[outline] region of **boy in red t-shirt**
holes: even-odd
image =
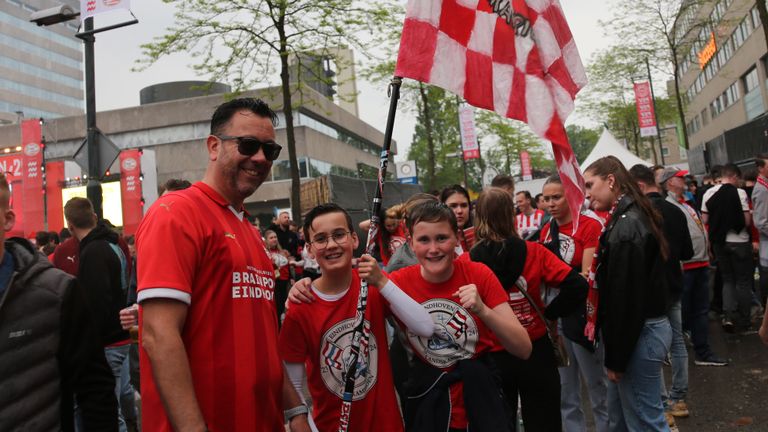
[[[461,368],[460,374],[469,369],[462,369],[462,362],[480,359],[486,353],[505,349],[519,358],[527,358],[531,350],[530,339],[507,302],[507,296],[496,277],[485,265],[464,260],[454,260],[458,228],[454,214],[446,205],[436,202],[427,202],[414,208],[406,217],[410,234],[409,243],[420,263],[392,273],[390,279],[427,310],[435,326],[435,334],[428,336],[418,334],[406,323],[406,337],[418,359],[411,371],[409,382],[413,385],[405,392],[415,396],[406,402],[406,421],[410,430],[428,431],[437,430],[466,431],[474,419],[496,425],[504,425],[504,413],[487,409],[479,399],[475,400],[481,407],[473,412],[465,403],[465,386],[478,384],[453,378],[453,372]],[[302,284],[296,284],[289,295],[292,302],[311,301],[313,297]],[[493,384],[481,388],[491,402],[501,403],[498,388]],[[432,403],[441,400],[442,396],[430,397],[433,392],[441,392],[448,389],[442,403]],[[509,430],[502,427],[488,429],[481,426],[477,430]],[[422,384],[429,390],[419,391],[416,386]],[[437,379],[433,382],[423,382],[431,380],[432,375]]]
[[[304,231],[310,253],[314,255],[323,275],[314,281],[310,289],[316,299],[313,304],[295,304],[287,311],[279,339],[279,350],[289,376],[298,393],[302,395],[302,388],[306,372],[314,405],[312,419],[317,430],[324,432],[338,430],[356,311],[361,277],[369,281],[368,300],[364,328],[368,339],[361,344],[361,355],[358,362],[349,431],[400,431],[404,429],[396,398],[388,352],[385,318],[392,313],[414,333],[426,337],[431,336],[434,329],[433,322],[424,308],[405,294],[380,271],[377,262],[368,254],[360,258],[357,272],[352,267],[353,250],[358,246],[358,240],[347,212],[335,204],[324,204],[311,210],[305,218]]]
[[[423,366],[450,373],[460,367],[463,360],[476,360],[489,352],[506,350],[518,357],[527,358],[531,349],[530,339],[508,304],[506,295],[498,280],[485,265],[464,260],[454,260],[458,228],[453,212],[443,204],[428,202],[413,209],[407,216],[407,225],[412,237],[408,240],[420,264],[391,273],[390,278],[427,309],[437,326],[434,336],[427,338],[405,332],[409,342]],[[469,382],[464,377],[450,385],[450,417],[447,422],[450,430],[466,430],[473,425],[473,419],[491,412],[487,411],[472,413],[464,394]],[[428,398],[409,398],[414,418],[405,417],[410,427],[419,430],[425,426],[420,416],[437,416],[430,409]],[[412,370],[410,382],[414,382],[424,370],[417,366]],[[497,388],[486,388],[484,392],[490,395],[498,394]],[[416,388],[411,388],[411,394],[415,393]],[[475,428],[483,430],[478,423]]]

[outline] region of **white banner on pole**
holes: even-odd
[[[476,132],[474,118],[474,107],[467,104],[461,104],[459,108],[459,120],[463,154],[465,160],[480,158],[480,152]]]
[[[130,10],[130,0],[80,0],[81,12],[81,20],[99,14],[121,9]]]

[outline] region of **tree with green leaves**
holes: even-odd
[[[235,92],[253,88],[260,84],[271,84],[278,71],[287,139],[292,184],[291,193],[291,207],[295,219],[300,223],[300,181],[294,133],[294,110],[295,97],[301,104],[302,83],[298,76],[291,77],[289,60],[297,62],[300,71],[302,62],[308,52],[315,57],[332,57],[335,49],[346,45],[364,54],[379,43],[379,37],[398,19],[392,12],[400,7],[392,0],[249,0],[162,0],[177,7],[175,24],[167,29],[164,35],[142,46],[144,57],[139,63],[147,68],[164,57],[176,53],[190,54],[194,62],[193,69],[210,80],[231,83]],[[332,77],[319,76],[312,79],[328,80]]]
[[[451,154],[452,150],[442,152],[443,141],[437,135],[437,126],[444,124],[441,113],[435,110],[447,105],[455,96],[422,82],[407,79],[402,82],[400,93],[401,97],[397,108],[403,112],[416,115],[418,121],[408,158],[416,161],[419,177],[426,190],[433,190],[441,185],[447,184],[448,178],[453,179],[456,173],[442,172],[445,164],[451,165],[450,161],[439,161],[440,153]],[[372,82],[385,83],[394,75],[402,29],[400,24],[389,27],[381,36],[379,50],[384,54],[363,69],[361,76]],[[404,18],[404,8],[392,10],[393,20],[401,22]],[[456,180],[451,183],[463,183],[463,181]]]
[[[596,53],[587,67],[590,83],[582,96],[582,109],[597,122],[606,126],[618,138],[626,141],[630,150],[640,157],[646,159],[651,156],[656,164],[661,150],[656,148],[657,142],[655,138],[643,140],[640,135],[633,85],[634,81],[647,79],[647,74],[644,57],[638,57],[638,52],[628,48],[622,42]],[[656,94],[656,112],[659,122],[659,127],[670,124],[676,124],[678,116],[677,106],[673,99]]]
[[[710,24],[707,18],[698,16],[701,6],[712,4],[713,0],[618,0],[613,18],[603,25],[620,43],[621,48],[631,57],[639,59],[647,58],[654,68],[673,80],[674,96],[677,114],[681,120],[685,118],[684,90],[680,88],[681,67],[683,60],[699,37],[701,30]],[[685,121],[681,121],[684,140],[683,147],[689,149],[688,139]]]
[[[512,174],[516,167],[520,167],[520,154],[524,151],[528,152],[533,170],[541,175],[547,175],[554,172],[555,166],[552,156],[544,147],[544,142],[532,133],[527,126],[520,122],[503,117],[494,112],[482,110],[478,112],[477,119],[478,135],[488,147],[485,153],[485,164],[494,168],[498,171],[508,174]]]
[[[577,125],[567,125],[566,130],[568,138],[577,160],[581,163],[584,161],[597,143],[600,137],[600,130],[589,128]]]
[[[451,184],[463,184],[463,171],[461,145],[461,136],[459,128],[458,111],[458,98],[441,88],[422,84],[418,86],[418,98],[415,102],[417,114],[417,120],[410,149],[408,154],[408,158],[416,161],[420,178],[425,190],[434,191]],[[469,160],[467,164],[469,189],[479,190],[481,177],[478,163]]]

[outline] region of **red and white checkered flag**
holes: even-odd
[[[576,224],[584,198],[584,184],[577,161],[568,140],[563,124],[568,115],[573,111],[575,95],[588,82],[581,60],[558,0],[409,0],[402,36],[395,75],[414,79],[441,87],[463,97],[471,105],[494,111],[503,116],[526,122],[536,134],[551,142],[557,165]]]

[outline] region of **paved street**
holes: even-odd
[[[718,355],[731,360],[731,364],[725,368],[695,366],[691,357],[689,373],[689,407],[692,415],[686,419],[678,419],[679,430],[683,432],[737,431],[768,431],[768,348],[761,343],[757,335],[741,336],[726,335],[713,320],[710,329],[712,347]],[[669,367],[664,369],[669,384]]]

